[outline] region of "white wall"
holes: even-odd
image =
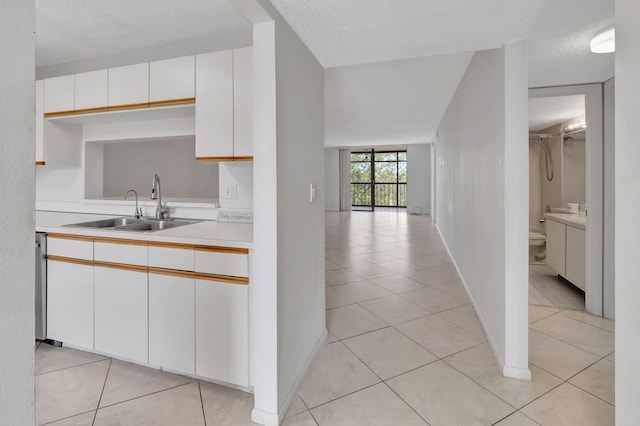
[[[339,155],[339,148],[325,148],[325,180],[324,178],[325,186],[325,211],[340,211],[340,178]]]
[[[603,252],[604,256],[603,267],[603,313],[606,318],[615,319],[615,195],[615,111],[614,107],[615,97],[615,80],[612,79],[604,83],[604,195]]]
[[[562,174],[563,196],[563,201],[569,203],[586,203],[586,143],[583,135],[574,135],[572,140],[570,139],[563,141],[563,163]]]
[[[640,338],[640,311],[638,305],[640,298],[640,286],[638,286],[638,263],[637,248],[640,237],[640,229],[637,225],[637,214],[640,207],[640,168],[637,163],[640,156],[640,145],[638,141],[638,100],[640,96],[640,52],[638,45],[640,34],[637,18],[640,14],[640,3],[636,0],[615,0],[616,43],[615,66],[616,73],[615,92],[615,184],[616,188],[615,205],[615,217],[616,339],[616,426],[636,425],[640,416],[640,407],[637,389],[640,382]]]
[[[0,198],[3,204],[0,215],[0,339],[3,343],[0,355],[0,425],[34,425],[34,225],[35,97],[34,2],[18,0],[3,1],[0,17],[0,73],[2,80],[0,87],[0,115],[2,119],[0,131]]]
[[[231,0],[233,4],[253,23],[254,105],[254,242],[251,291],[251,336],[252,354],[251,363],[255,400],[252,419],[256,423],[276,426],[282,421],[296,390],[316,352],[325,339],[324,271],[324,166],[323,69],[270,3],[265,0]],[[309,184],[316,186],[317,199],[309,203]]]
[[[239,162],[237,163],[220,163],[219,168],[219,197],[220,207],[227,208],[253,209],[253,164],[250,162]],[[227,198],[227,186],[234,186],[237,198]]]
[[[123,197],[127,189],[135,189],[141,199],[148,199],[151,193],[152,178],[157,173],[161,180],[162,197],[199,198],[205,198],[209,199],[218,198],[218,163],[198,162],[195,157],[195,142],[193,137],[181,140],[166,140],[118,143],[105,143],[103,147],[103,197]]]
[[[278,226],[278,402],[282,417],[318,347],[323,341],[326,334],[325,314],[324,195],[324,70],[305,45],[274,9],[273,14],[276,24],[277,149],[278,155],[277,188]],[[309,200],[309,184],[317,187],[317,198],[312,204]]]
[[[431,214],[431,144],[416,144],[407,146],[407,212],[412,213]]]
[[[440,125],[437,146],[436,192],[437,226],[461,274],[497,359],[505,375],[524,378],[530,377],[528,366],[527,322],[528,314],[527,244],[528,236],[528,179],[527,110],[528,106],[526,44],[516,43],[500,49],[476,52]]]

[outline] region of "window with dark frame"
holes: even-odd
[[[407,151],[372,151],[351,152],[351,183],[352,205],[356,207],[406,207],[407,161]]]

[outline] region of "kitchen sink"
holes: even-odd
[[[138,232],[157,231],[162,230],[169,229],[190,224],[195,222],[191,221],[175,220],[146,220],[116,228],[118,230],[134,231]]]
[[[66,227],[89,228],[108,230],[135,232],[153,232],[187,225],[200,222],[196,220],[179,220],[169,219],[165,220],[145,219],[144,218],[138,219],[131,217],[120,217],[116,218],[62,225]]]
[[[130,225],[130,224],[137,223],[145,220],[143,219],[138,219],[131,217],[117,217],[119,218],[114,218],[92,221],[72,224],[68,225],[63,225],[68,227],[99,228],[111,228]]]

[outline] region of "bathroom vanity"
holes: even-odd
[[[559,276],[564,278],[585,292],[586,272],[586,217],[573,214],[550,213],[545,216],[546,221],[547,239],[547,264],[553,268]]]

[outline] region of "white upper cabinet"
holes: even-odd
[[[252,47],[233,50],[233,58],[234,70],[233,74],[234,82],[234,157],[240,157],[253,156],[253,121],[252,72]]]
[[[140,104],[145,104],[149,102],[149,63],[138,64],[108,69],[108,106],[116,106]]]
[[[196,129],[195,152],[197,158],[202,159],[217,157],[226,157],[230,158],[234,156],[233,137],[234,128],[233,109],[233,55],[232,50],[196,55],[196,110],[195,125]]]
[[[36,95],[35,102],[35,106],[36,124],[35,128],[36,138],[36,157],[35,159],[36,163],[41,165],[45,162],[44,143],[44,124],[43,97],[44,85],[43,80],[36,81],[35,90]]]
[[[149,66],[149,90],[150,102],[155,102],[191,98],[195,97],[195,56],[188,56],[159,61],[151,62]]]
[[[75,109],[74,98],[74,93],[75,75],[68,75],[64,76],[44,79],[44,88],[43,92],[44,106],[44,113],[68,111],[72,111]]]
[[[76,111],[94,108],[106,107],[108,103],[108,70],[101,70],[77,74],[75,76],[75,109]]]

